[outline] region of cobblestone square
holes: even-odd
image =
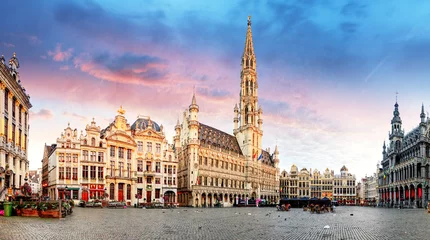
[[[377,240],[386,239],[428,239],[429,233],[430,214],[422,209],[416,209],[406,210],[359,207],[338,207],[335,213],[315,214],[304,212],[300,209],[293,209],[288,212],[278,212],[272,208],[214,208],[210,209],[180,208],[171,210],[151,209],[93,209],[75,208],[74,213],[64,219],[50,219],[18,217],[0,217],[1,239],[32,239],[164,239],[311,239],[373,239]],[[324,229],[327,224],[330,229]]]

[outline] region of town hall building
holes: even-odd
[[[178,201],[181,206],[208,207],[220,204],[227,206],[239,203],[250,204],[261,200],[269,202],[277,202],[279,197],[279,153],[277,145],[272,153],[269,149],[262,149],[263,126],[262,107],[258,105],[258,88],[256,64],[256,58],[253,45],[250,16],[249,19],[244,51],[241,61],[241,82],[240,103],[234,107],[234,128],[233,135],[224,132],[200,122],[198,118],[199,108],[195,94],[193,94],[191,104],[188,109],[184,111],[182,124],[178,122],[175,128],[174,145],[179,164],[178,171]]]

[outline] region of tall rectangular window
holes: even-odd
[[[155,189],[155,197],[156,199],[160,198],[160,189]]]
[[[66,167],[66,179],[71,179],[71,167]]]
[[[138,152],[142,152],[143,150],[143,142],[142,141],[138,141],[137,143],[138,147]]]
[[[64,179],[64,167],[59,167],[59,179]]]
[[[161,163],[160,162],[156,162],[155,165],[155,169],[156,173],[160,173],[161,167]]]
[[[98,179],[103,179],[104,177],[104,171],[103,167],[98,167]]]
[[[66,162],[71,162],[71,153],[67,153],[66,156]]]
[[[89,155],[88,150],[83,150],[83,159],[84,161],[88,161]]]
[[[5,122],[4,129],[6,140],[7,142],[8,140],[8,119],[6,116],[4,119]]]
[[[142,172],[143,170],[143,161],[142,160],[138,160],[137,163],[137,170],[138,172]]]
[[[77,180],[78,178],[78,169],[79,168],[75,167],[73,169],[73,180]]]
[[[59,162],[64,162],[64,153],[60,153],[59,156]]]
[[[124,164],[123,162],[119,162],[119,172],[118,176],[121,177],[123,176]]]
[[[160,143],[156,143],[156,153],[161,153],[161,144]]]
[[[19,109],[19,114],[18,118],[19,120],[19,124],[23,123],[22,122],[22,116],[21,118],[22,112],[22,107],[20,104]]]
[[[148,161],[146,163],[146,171],[151,171],[152,170],[151,163],[152,162]]]
[[[16,113],[15,108],[16,110],[15,103],[16,105],[16,100],[14,97],[12,100],[12,107],[11,105],[12,109],[12,115],[13,119],[16,119]]]
[[[12,142],[14,145],[16,141],[15,138],[15,124],[12,124]]]
[[[147,142],[147,152],[152,152],[152,143],[151,142]]]
[[[115,157],[115,146],[110,146],[110,155],[111,157]]]
[[[91,151],[91,161],[96,161],[96,152],[95,151]]]
[[[88,166],[82,166],[82,178],[84,179],[88,179]]]
[[[9,98],[8,94],[9,96],[9,90],[7,89],[5,89],[4,102],[4,106],[5,112],[8,112],[9,108],[8,110],[8,104]]]
[[[127,149],[127,159],[130,160],[131,160],[132,156],[132,150],[131,149]]]
[[[131,163],[127,163],[127,177],[130,178],[131,176]]]
[[[21,148],[22,135],[22,131],[23,130],[19,129],[19,137],[18,144]]]
[[[95,179],[96,177],[96,166],[91,166],[90,169],[90,177],[91,179]]]
[[[114,176],[115,166],[115,161],[111,161],[110,175],[111,177]]]
[[[124,148],[123,147],[119,147],[118,150],[118,154],[119,158],[124,158]]]
[[[104,156],[103,152],[98,152],[98,162],[103,162],[104,161],[104,157],[102,156]]]
[[[137,177],[137,183],[143,183],[143,178],[141,177]]]
[[[77,163],[78,161],[78,154],[73,154],[73,163]]]

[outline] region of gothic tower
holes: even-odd
[[[236,137],[243,153],[248,159],[256,160],[261,153],[262,147],[262,134],[263,136],[262,126],[263,122],[262,117],[263,110],[258,105],[258,87],[256,65],[256,58],[253,45],[250,15],[248,18],[248,25],[244,50],[241,63],[241,84],[239,108],[236,105],[234,109],[235,114],[234,123],[234,134]]]
[[[392,128],[389,136],[390,144],[390,149],[399,150],[401,146],[401,142],[404,136],[404,133],[402,129],[402,121],[400,117],[399,108],[398,110],[399,104],[398,106],[397,100],[394,106],[395,108],[393,112],[393,117],[391,121]]]

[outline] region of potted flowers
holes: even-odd
[[[39,216],[38,211],[38,206],[37,202],[26,202],[28,203],[24,203],[21,213],[21,216],[30,217]]]
[[[40,202],[39,205],[39,216],[43,218],[60,218],[60,211],[59,204],[56,202]]]

